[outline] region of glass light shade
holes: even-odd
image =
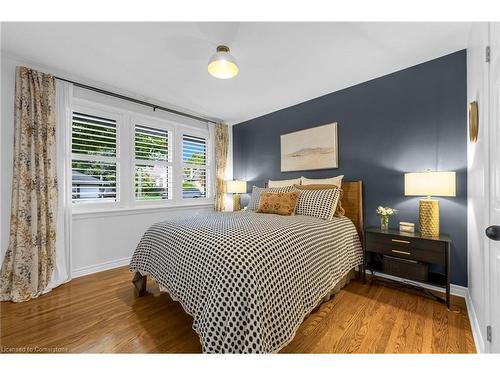
[[[456,172],[436,172],[428,171],[426,172],[407,173],[404,175],[405,195],[408,196],[456,196]]]
[[[220,47],[218,47],[218,51],[210,58],[208,65],[208,72],[213,76],[220,79],[229,79],[234,77],[238,74],[239,70],[236,61],[233,56],[229,53],[229,49],[226,47],[224,48],[228,50],[220,50]]]
[[[247,185],[246,181],[234,180],[230,181],[226,181],[226,191],[229,193],[233,193],[242,194],[246,193]]]

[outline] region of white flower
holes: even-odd
[[[378,206],[376,211],[378,215],[383,216],[391,216],[397,213],[397,210],[389,207]]]

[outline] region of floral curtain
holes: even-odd
[[[216,177],[215,186],[215,211],[224,211],[224,206],[225,182],[227,163],[227,158],[229,142],[228,126],[227,124],[217,123],[215,126],[215,173]]]
[[[23,67],[17,67],[16,72],[14,134],[14,161],[9,245],[2,266],[0,276],[0,300],[10,300],[16,302],[25,301],[38,296],[46,289],[54,269],[56,234],[56,218],[58,195],[57,180],[55,112],[55,80],[53,76]]]

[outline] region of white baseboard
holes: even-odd
[[[75,278],[95,273],[115,268],[127,265],[130,263],[131,257],[123,258],[98,264],[79,268],[72,271],[72,278]]]
[[[440,292],[445,293],[445,288],[443,288],[436,286],[406,279],[390,275],[385,274],[377,271],[373,273],[377,276],[396,281],[401,282],[405,282],[413,284],[423,288]],[[450,294],[461,297],[465,299],[468,294],[468,288],[459,285],[451,284],[450,287]],[[367,270],[366,273],[371,275],[371,272]]]
[[[472,302],[472,298],[468,292],[465,298],[470,324],[477,352],[480,353],[485,353],[485,346],[484,342],[477,317],[474,306]]]

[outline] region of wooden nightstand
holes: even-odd
[[[371,271],[399,277],[405,279],[446,288],[446,306],[450,308],[450,256],[451,240],[448,235],[442,234],[438,237],[422,237],[419,232],[407,233],[394,230],[383,231],[378,228],[366,228],[364,239],[364,256],[366,269]]]

